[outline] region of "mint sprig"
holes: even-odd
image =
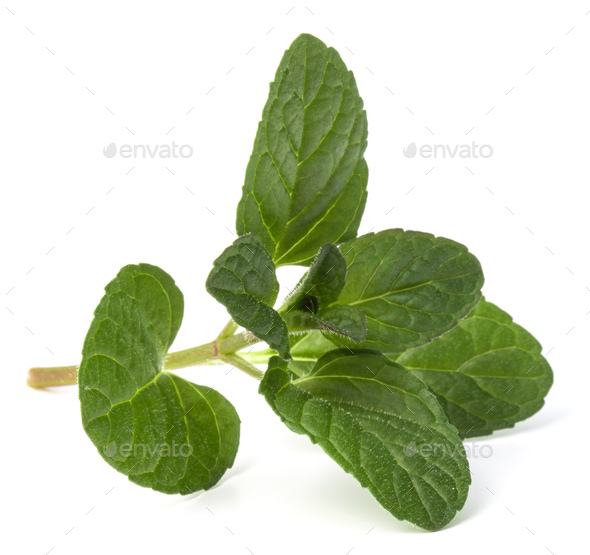
[[[336,51],[310,35],[300,35],[286,52],[273,81],[257,132],[237,212],[237,239],[217,257],[205,287],[232,318],[213,341],[184,351],[169,352],[181,324],[184,308],[183,295],[167,272],[149,264],[126,265],[108,285],[88,330],[77,375],[83,427],[104,460],[136,484],[166,493],[188,494],[213,487],[233,464],[239,444],[240,420],[231,402],[210,387],[189,382],[170,371],[183,367],[226,362],[261,381],[259,391],[286,426],[318,444],[333,460],[360,482],[392,515],[429,531],[443,528],[465,504],[471,476],[461,439],[511,427],[540,410],[554,378],[538,342],[506,313],[482,297],[483,273],[477,258],[458,242],[425,233],[392,229],[356,237],[366,200],[368,172],[364,158],[368,121],[353,77]],[[35,388],[76,382],[75,366],[30,369],[28,383]],[[278,307],[277,266],[298,265],[309,267],[296,287]],[[252,344],[267,342],[267,349],[252,351]],[[264,373],[255,364],[268,364]]]

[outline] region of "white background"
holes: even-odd
[[[590,263],[588,243],[590,1],[549,2],[286,2],[37,2],[10,0],[0,8],[0,158],[2,269],[0,276],[2,361],[2,551],[38,554],[197,552],[234,554],[515,553],[564,555],[583,552],[588,515],[587,430],[589,374],[587,350],[590,316]],[[527,422],[475,442],[493,448],[492,457],[472,457],[473,484],[465,507],[444,531],[428,534],[395,520],[317,447],[286,429],[256,392],[257,382],[235,370],[194,368],[181,373],[192,380],[215,387],[234,403],[243,421],[240,450],[234,466],[213,490],[189,497],[167,496],[135,486],[103,462],[82,430],[75,386],[39,392],[24,387],[28,367],[76,363],[87,327],[105,285],[126,263],[151,262],[170,272],[186,296],[185,320],[174,347],[180,349],[211,340],[228,316],[203,289],[212,261],[233,239],[235,209],[258,120],[281,54],[301,31],[312,33],[337,49],[356,76],[369,118],[370,193],[361,232],[397,227],[427,231],[465,243],[481,260],[486,276],[484,294],[537,336],[556,374],[545,408]],[[195,153],[190,159],[106,159],[101,150],[109,144],[171,144],[191,144]],[[473,142],[494,147],[489,159],[405,158],[401,152],[408,143],[461,145]],[[299,272],[279,272],[291,282]]]

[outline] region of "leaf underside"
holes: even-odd
[[[248,164],[241,198],[237,211],[236,227],[238,234],[256,233],[278,266],[290,264],[308,265],[325,242],[339,243],[355,237],[364,210],[367,194],[368,169],[363,157],[367,141],[367,120],[352,72],[348,71],[339,54],[311,35],[303,34],[296,39],[285,53],[277,71],[259,124],[252,155]]]
[[[105,288],[106,292],[95,311],[94,317],[84,343],[78,377],[83,427],[101,455],[108,463],[135,483],[161,492],[187,494],[212,487],[233,464],[238,447],[240,422],[234,407],[214,389],[197,385],[162,370],[167,352],[181,324],[183,312],[183,296],[170,276],[158,268],[147,264],[125,266]]]
[[[531,334],[514,322],[510,316],[495,305],[482,299],[474,310],[451,331],[427,344],[399,355],[396,360],[421,379],[436,396],[452,424],[456,426],[463,438],[486,435],[500,429],[512,427],[517,422],[528,418],[541,409],[553,381],[552,369],[541,353],[541,346]]]
[[[319,359],[310,373],[293,381],[286,362],[277,357],[269,360],[269,366],[259,390],[283,422],[294,432],[306,435],[317,444],[347,472],[353,475],[392,514],[399,519],[409,521],[427,530],[436,530],[446,525],[463,506],[470,482],[470,476],[464,450],[456,430],[448,421],[439,404],[423,383],[402,367],[375,351],[338,349],[329,352]]]
[[[353,306],[361,310],[366,317],[367,339],[357,346],[377,349],[387,353],[398,353],[425,343],[453,328],[479,301],[484,278],[479,261],[463,245],[448,239],[421,232],[392,229],[359,237],[339,246],[348,266],[346,284],[338,300],[338,304]],[[347,344],[338,336],[329,336],[338,344]]]

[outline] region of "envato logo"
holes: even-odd
[[[112,142],[103,149],[104,156],[108,158],[113,158],[118,154],[123,158],[157,158],[190,158],[193,154],[193,147],[187,144],[177,145],[174,141],[170,144],[157,145],[153,146],[141,144],[129,145],[131,144],[123,144],[118,149],[116,143]]]
[[[403,451],[405,456],[410,458],[418,455],[424,458],[437,457],[454,457],[459,454],[460,446],[458,445],[453,446],[448,444],[426,443],[419,445],[415,442],[411,442],[404,447]],[[463,445],[468,458],[490,458],[493,454],[493,448],[487,444],[467,443]]]
[[[493,149],[489,144],[479,145],[472,141],[471,145],[467,144],[459,145],[452,145],[444,144],[430,145],[426,144],[418,146],[414,143],[411,143],[403,149],[403,153],[406,158],[412,158],[418,155],[424,158],[479,158],[490,158],[493,154]]]
[[[191,456],[193,452],[193,447],[189,443],[177,444],[174,440],[171,444],[158,444],[150,445],[141,443],[133,444],[128,443],[122,444],[118,444],[114,442],[109,443],[104,449],[105,456],[109,458],[126,458],[132,455],[135,457],[146,457],[146,455],[150,457],[180,457],[187,458]]]

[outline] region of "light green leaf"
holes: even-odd
[[[279,313],[272,308],[277,296],[279,288],[273,261],[258,237],[254,235],[247,235],[239,238],[217,258],[206,282],[207,291],[217,300],[226,307],[233,320],[239,325],[249,330],[257,337],[265,341],[284,358],[289,358],[289,341],[287,327]]]
[[[553,381],[552,369],[541,353],[541,346],[531,334],[514,322],[510,316],[495,305],[482,299],[474,310],[452,330],[428,344],[408,351],[398,356],[397,360],[423,381],[436,395],[449,419],[458,429],[463,438],[489,434],[496,430],[512,427],[515,423],[531,416],[541,408]]]
[[[311,362],[310,370],[318,359],[322,355],[329,351],[334,350],[334,344],[322,334],[318,332],[311,332],[304,334],[292,337],[291,352],[293,357],[293,361],[306,362]],[[292,371],[293,363],[289,363],[289,370]]]
[[[135,483],[161,492],[187,494],[212,487],[233,464],[238,447],[240,422],[234,407],[221,394],[210,388],[194,384],[162,370],[167,352],[180,326],[183,313],[183,296],[170,276],[158,268],[147,264],[125,266],[105,288],[106,294],[99,303],[84,343],[78,377],[83,427],[101,455],[108,463]]]
[[[451,240],[420,232],[392,229],[359,237],[340,246],[348,266],[346,283],[337,304],[356,306],[366,315],[367,338],[360,346],[378,349],[390,353],[402,352],[425,343],[453,328],[479,301],[484,278],[479,261],[463,245]],[[331,335],[331,339],[340,344],[344,341],[339,336]]]
[[[468,463],[457,431],[448,421],[438,402],[422,382],[401,366],[375,351],[338,349],[328,352],[319,359],[311,372],[300,378],[293,380],[286,363],[277,357],[269,360],[269,366],[259,390],[283,422],[294,432],[306,435],[373,494],[382,505],[398,519],[407,520],[427,530],[436,530],[445,526],[464,505],[470,482]]]
[[[367,194],[368,169],[363,157],[367,140],[366,114],[353,77],[336,51],[311,35],[304,34],[299,36],[285,53],[270,88],[269,97],[263,111],[246,173],[242,196],[238,206],[236,228],[239,234],[257,233],[278,266],[290,264],[309,265],[321,246],[328,242],[338,243],[355,237],[364,210]]]

